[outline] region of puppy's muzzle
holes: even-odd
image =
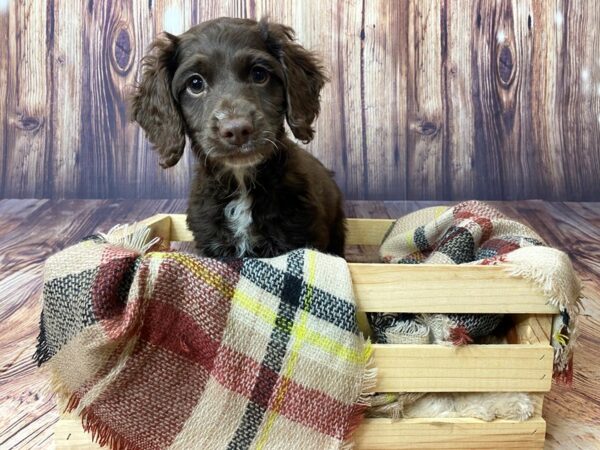
[[[235,118],[225,118],[218,121],[218,133],[221,139],[227,144],[240,146],[247,143],[254,131],[254,127],[250,118],[244,117],[239,117]]]
[[[235,146],[241,146],[249,142],[252,138],[257,127],[255,121],[257,114],[257,108],[253,103],[242,98],[236,98],[228,95],[223,98],[217,107],[213,117],[216,119],[216,133],[219,139],[225,144]]]

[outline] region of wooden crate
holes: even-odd
[[[509,313],[515,321],[507,345],[472,345],[461,347],[430,345],[374,345],[374,356],[378,371],[377,392],[528,392],[533,396],[536,405],[534,417],[524,422],[501,420],[486,422],[475,419],[405,419],[394,422],[388,419],[366,419],[356,433],[356,450],[378,449],[385,450],[435,448],[440,449],[543,449],[546,425],[541,413],[544,393],[551,389],[553,353],[550,343],[552,316],[558,313],[557,309],[546,304],[545,298],[529,280],[509,277],[502,266],[394,265],[370,263],[349,263],[361,323],[367,333],[364,317],[365,312],[448,313]],[[56,449],[84,449],[99,448],[81,428],[80,418],[63,413],[55,429]],[[379,219],[348,219],[347,245],[379,245],[392,220]],[[152,228],[152,234],[169,242],[194,240],[183,215],[160,214],[143,221]]]

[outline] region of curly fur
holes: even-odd
[[[198,251],[207,256],[273,256],[301,247],[311,247],[343,257],[345,229],[341,194],[330,171],[286,136],[285,121],[296,138],[307,143],[314,137],[313,123],[319,112],[321,90],[327,79],[319,58],[296,43],[292,28],[262,20],[222,18],[203,23],[178,36],[165,33],[153,43],[150,53],[144,58],[141,80],[131,98],[133,119],[139,123],[159,154],[163,168],[178,163],[183,153],[187,136],[199,161],[191,191],[188,212],[188,225],[194,236]],[[228,120],[247,123],[247,142],[233,144],[223,138],[222,129]],[[269,77],[265,83],[251,80],[252,72],[258,66],[268,71]],[[205,87],[202,92],[190,91],[189,80],[200,75]]]

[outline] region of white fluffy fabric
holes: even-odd
[[[522,421],[529,419],[534,413],[534,405],[530,397],[525,393],[436,393],[418,394],[412,393],[390,394],[381,394],[382,398],[378,400],[379,394],[373,399],[373,406],[367,415],[372,417],[409,418],[475,418],[490,422],[495,419],[502,419]]]
[[[475,418],[487,421],[498,419],[503,419],[524,421],[531,417],[535,408],[528,395],[524,393],[465,393],[437,394],[432,393],[422,397],[413,404],[405,405],[404,416],[408,418],[425,417],[452,417]]]

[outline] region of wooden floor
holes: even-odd
[[[114,224],[134,221],[159,212],[185,212],[185,200],[110,201],[102,200],[71,200],[57,201],[35,200],[0,200],[0,449],[52,448],[53,426],[58,417],[55,400],[48,391],[45,378],[37,369],[32,360],[40,310],[39,302],[43,262],[49,255],[97,230],[106,231]],[[554,385],[544,405],[544,415],[548,423],[547,449],[600,449],[600,203],[551,203],[536,201],[495,203],[502,211],[531,225],[552,245],[569,253],[585,285],[586,302],[582,320],[580,346],[575,358],[575,376],[572,390]],[[394,218],[419,208],[431,206],[433,202],[349,202],[347,206],[348,217]]]

